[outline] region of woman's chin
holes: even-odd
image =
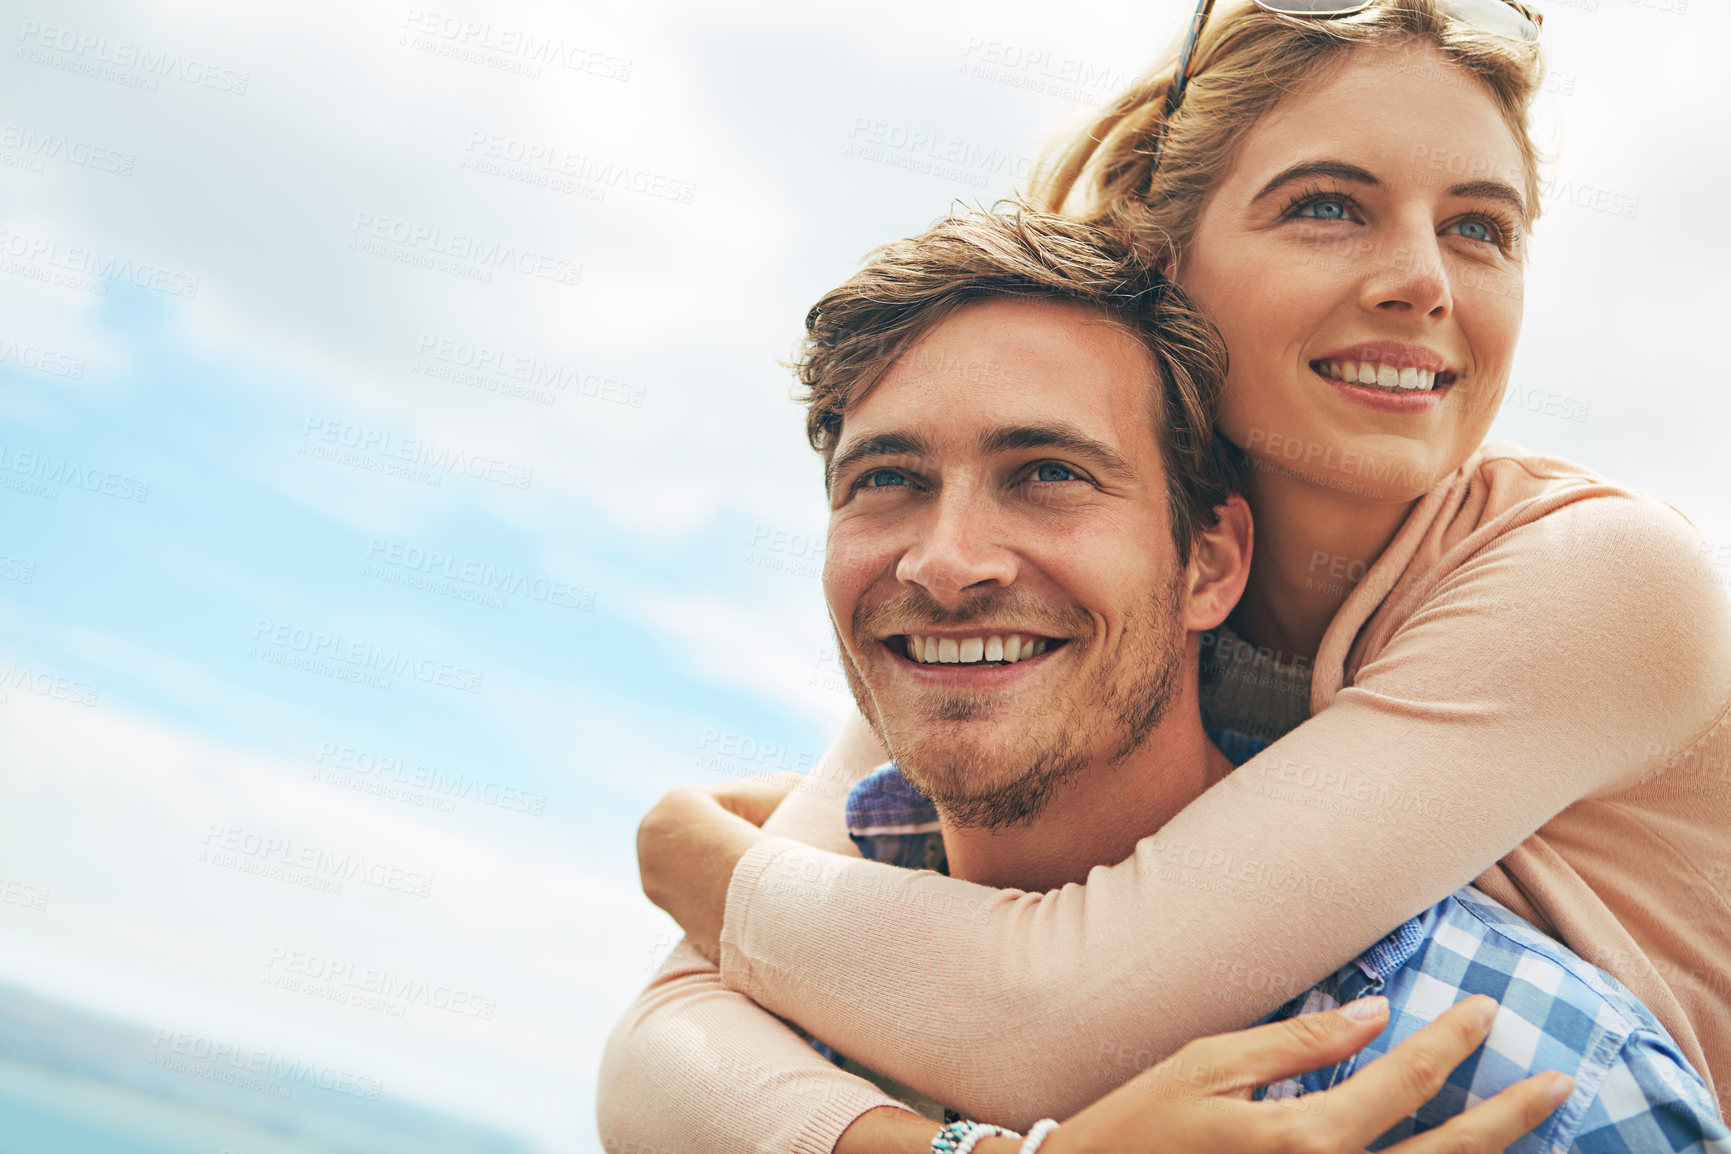
[[[1443,460],[1431,451],[1392,452],[1385,438],[1368,447],[1347,442],[1340,448],[1316,440],[1309,443],[1323,446],[1296,460],[1278,452],[1249,452],[1251,468],[1265,487],[1267,481],[1296,482],[1352,500],[1403,503],[1418,499],[1459,466],[1467,454],[1459,460]]]

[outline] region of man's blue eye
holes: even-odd
[[[1064,482],[1078,479],[1073,471],[1063,465],[1052,463],[1045,463],[1038,466],[1034,475],[1035,480],[1043,482]]]
[[[875,488],[900,486],[906,484],[906,479],[900,474],[892,470],[875,470],[865,475],[861,480],[862,486]]]

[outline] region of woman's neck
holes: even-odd
[[[1246,485],[1246,496],[1256,520],[1251,571],[1245,592],[1229,620],[1234,630],[1248,642],[1274,650],[1283,660],[1314,659],[1328,626],[1348,596],[1395,536],[1416,501],[1384,502],[1364,500],[1274,471],[1257,468],[1253,462]]]

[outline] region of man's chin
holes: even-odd
[[[1078,770],[1083,761],[1072,751],[1030,749],[1025,727],[962,722],[922,726],[918,736],[889,736],[886,744],[907,782],[933,801],[952,825],[995,828],[1031,821],[1044,807],[1054,789]]]
[[[1022,760],[1029,727],[1014,724],[1011,719],[973,715],[956,717],[939,714],[921,717],[916,723],[891,724],[879,727],[880,736],[896,761],[905,768],[910,764],[932,766],[953,764],[972,774],[992,775],[992,767]]]
[[[971,749],[963,757],[951,749],[930,760],[923,759],[918,750],[909,750],[906,760],[897,760],[905,779],[935,804],[943,818],[953,827],[994,830],[1033,823],[1059,789],[1077,777],[1088,759],[1077,751],[1050,751],[1045,756],[1030,757],[1025,751],[1002,748],[998,750]]]

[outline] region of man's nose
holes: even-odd
[[[1016,555],[1003,538],[1005,526],[1002,512],[986,484],[964,482],[946,484],[917,523],[916,536],[897,564],[897,580],[919,587],[947,608],[1012,583],[1017,573]]]

